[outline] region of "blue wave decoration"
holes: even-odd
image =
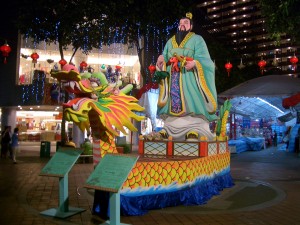
[[[233,180],[229,171],[227,172],[223,171],[210,179],[206,178],[198,181],[192,186],[187,185],[183,188],[179,190],[171,191],[160,193],[153,190],[155,189],[148,190],[150,194],[137,195],[133,196],[121,194],[120,200],[121,214],[125,216],[138,216],[146,214],[148,210],[164,208],[173,206],[172,207],[180,205],[199,205],[204,204],[215,195],[219,195],[224,188],[228,188],[234,186]],[[109,216],[108,207],[108,203],[107,192],[95,190],[94,202],[93,209],[93,214],[103,216],[103,213]]]
[[[196,186],[204,182],[210,181],[211,180],[215,177],[217,176],[221,176],[230,172],[230,168],[228,165],[228,167],[220,171],[216,171],[213,173],[209,175],[204,175],[197,177],[194,181],[183,183],[185,184],[179,184],[176,182],[174,182],[167,186],[159,185],[148,187],[140,187],[133,189],[128,188],[120,190],[120,194],[123,196],[133,197],[136,196],[142,196],[146,195],[159,194],[163,193],[170,192],[178,191],[183,189],[190,188],[196,185]]]

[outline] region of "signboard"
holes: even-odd
[[[66,148],[62,149],[59,149],[49,161],[43,169],[39,175],[60,177],[64,177],[71,169],[79,157],[83,150],[71,148],[70,149]]]
[[[106,154],[97,166],[86,182],[85,187],[89,188],[117,193],[121,188],[123,184],[126,180],[131,170],[136,163],[138,156],[119,154]]]

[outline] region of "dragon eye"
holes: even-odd
[[[78,110],[78,105],[74,104],[72,106],[73,111],[74,110]]]

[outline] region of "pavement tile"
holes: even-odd
[[[237,185],[245,184],[250,186],[256,182],[261,182],[276,191],[282,197],[263,204],[258,204],[253,207],[243,207],[229,210],[228,195],[238,193],[234,188],[225,190],[202,206],[176,207],[150,211],[143,216],[121,217],[121,222],[136,225],[210,225],[300,225],[300,158],[293,152],[287,153],[272,147],[258,152],[245,152],[238,154],[232,154],[231,161],[231,174]],[[82,213],[63,219],[44,216],[39,212],[52,208],[58,207],[59,197],[59,187],[57,178],[43,176],[39,176],[40,171],[46,164],[49,159],[40,158],[38,151],[32,152],[23,149],[18,157],[18,163],[14,165],[10,159],[0,159],[0,225],[52,225],[57,224],[62,225],[79,224],[90,225],[103,223],[104,221],[91,214],[91,210],[93,203],[93,191],[82,187],[93,169],[93,164],[75,164],[69,174],[69,206],[78,207],[86,210]]]

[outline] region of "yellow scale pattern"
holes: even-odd
[[[131,171],[127,179],[123,185],[123,189],[134,189],[139,187],[142,188],[146,188],[160,185],[164,186],[168,186],[175,182],[179,184],[192,183],[196,178],[201,177],[210,176],[221,171],[226,168],[230,165],[230,153],[226,152],[227,153],[189,160],[177,161],[146,162],[137,162],[135,166]]]
[[[117,151],[114,139],[114,136],[107,131],[102,131],[104,132],[100,132],[100,137],[101,137],[100,141],[100,145],[101,157],[103,158],[106,153],[118,153],[118,151]]]

